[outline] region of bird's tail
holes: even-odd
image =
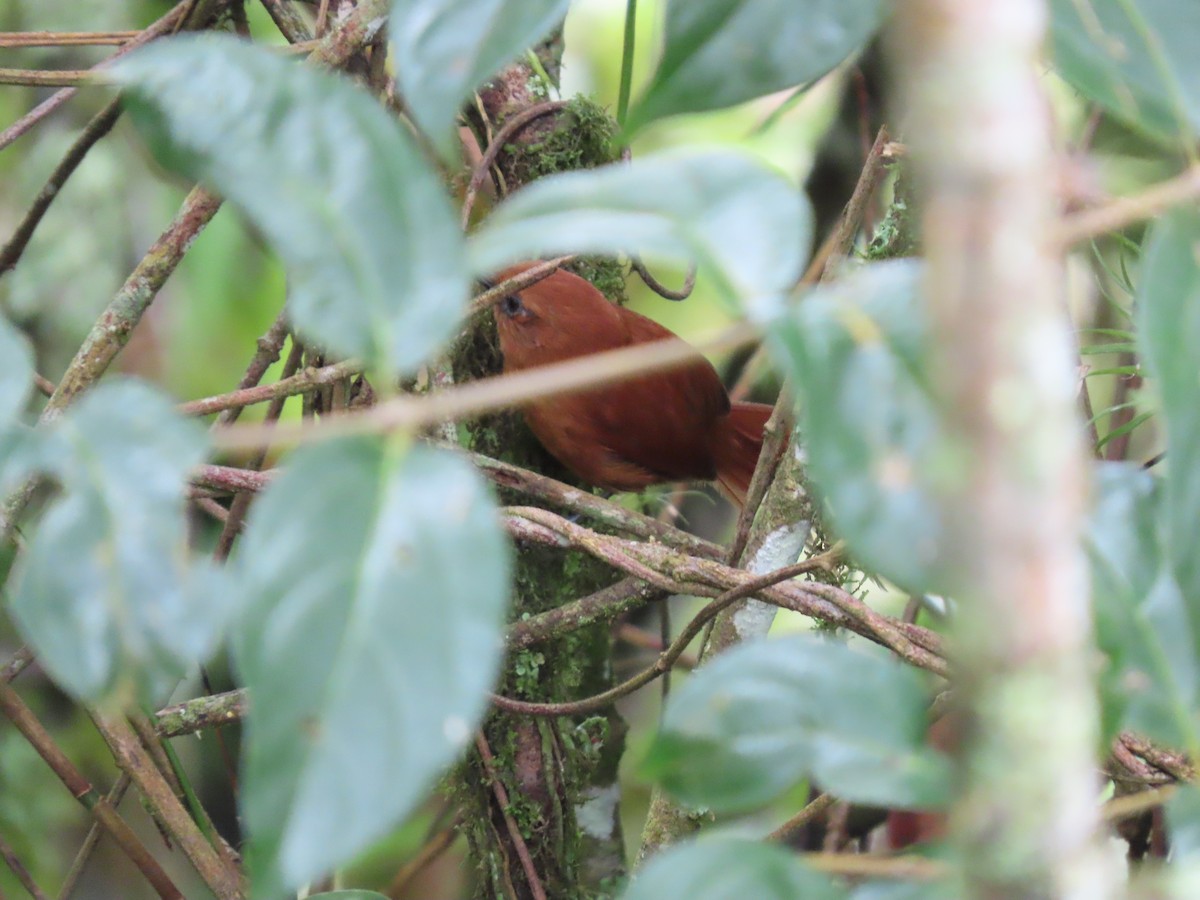
[[[739,506],[743,504],[760,454],[764,436],[764,426],[772,411],[772,406],[758,403],[734,402],[729,414],[720,420],[713,449],[717,472],[718,484]]]

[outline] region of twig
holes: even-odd
[[[1116,199],[1106,205],[1081,211],[1064,218],[1051,235],[1055,245],[1066,248],[1099,235],[1118,230],[1134,223],[1152,218],[1171,207],[1200,197],[1200,163],[1190,167],[1175,177],[1159,183],[1137,194]]]
[[[216,727],[238,721],[243,718],[248,708],[248,697],[243,689],[206,696],[162,709],[153,718],[157,733],[166,738],[176,737],[191,734],[209,727]]]
[[[1104,804],[1102,816],[1106,822],[1113,822],[1138,815],[1163,804],[1172,797],[1178,789],[1178,785],[1171,784],[1114,797]]]
[[[0,251],[0,275],[12,268],[20,258],[39,223],[67,180],[91,148],[112,129],[121,112],[120,100],[113,100],[88,123],[49,177],[9,240]]]
[[[768,835],[767,840],[779,843],[788,843],[806,827],[821,816],[836,802],[836,798],[829,794],[822,794],[807,804],[796,814]]]
[[[939,860],[910,855],[885,857],[862,854],[817,852],[801,854],[797,857],[808,867],[827,874],[865,878],[882,878],[929,881],[944,877],[951,873],[946,864]]]
[[[716,616],[721,610],[740,599],[757,593],[763,589],[811,570],[811,560],[751,578],[718,596],[695,615],[681,633],[652,665],[613,688],[583,700],[560,703],[539,703],[515,700],[497,695],[492,696],[493,704],[508,712],[545,716],[572,716],[586,714],[605,708],[616,700],[629,694],[668,672],[690,643],[701,631],[705,623]]]
[[[18,649],[0,672],[0,679],[5,685],[12,681],[34,661],[34,656],[31,650],[25,645]]]
[[[495,769],[492,753],[482,732],[476,732],[476,744],[486,776],[490,781],[501,813],[519,859],[524,870],[531,895],[535,900],[546,900],[546,894],[520,831],[509,810],[509,801],[506,790]]]
[[[0,67],[0,84],[41,87],[64,87],[79,86],[97,83],[102,83],[102,77],[92,70],[43,70]]]
[[[310,41],[314,37],[305,19],[293,8],[288,0],[260,0],[280,32],[290,43],[295,44]]]
[[[834,240],[830,254],[823,267],[821,280],[826,281],[832,278],[841,262],[849,255],[853,247],[855,238],[861,226],[868,206],[883,175],[886,159],[883,151],[890,141],[886,126],[881,126],[868,154],[862,171],[851,196],[834,231]]]
[[[492,285],[472,300],[467,313],[468,318],[490,307],[501,298],[524,289],[545,279],[566,264],[574,260],[575,256],[562,256],[534,265],[525,271]]]
[[[56,900],[69,900],[101,836],[101,827],[95,820],[90,826],[83,842],[75,856],[59,890]],[[129,776],[122,771],[107,794],[106,801],[114,810],[119,806],[131,782]]]
[[[121,46],[116,52],[97,67],[104,66],[152,40],[175,31],[191,8],[192,0],[181,0],[172,10],[142,31],[137,36]],[[0,151],[6,147],[71,98],[78,89],[74,87],[68,87],[58,91],[0,133]]]
[[[548,101],[528,108],[510,117],[493,137],[474,170],[465,192],[461,220],[464,231],[470,223],[470,216],[479,190],[492,166],[510,138],[532,121],[563,109],[568,105],[566,101]]]
[[[27,869],[21,861],[12,847],[0,836],[0,855],[18,881],[34,900],[50,900],[36,883]]]
[[[173,839],[180,847],[204,882],[219,900],[241,900],[243,893],[240,874],[207,840],[128,725],[122,721],[106,718],[92,711],[91,717],[97,729],[108,745],[119,767],[127,773]]]
[[[697,353],[735,348],[755,340],[758,330],[749,323],[736,323],[716,336],[692,347],[675,338],[617,349],[532,369],[479,380],[419,398],[400,396],[360,412],[351,411],[315,425],[239,425],[216,432],[213,442],[226,451],[252,449],[266,443],[291,444],[319,438],[386,432],[399,429],[416,429],[435,425],[447,419],[458,419],[499,408],[519,406],[530,401],[694,363]]]
[[[4,49],[26,47],[121,45],[138,37],[143,32],[135,30],[129,31],[64,32],[44,31],[0,32],[0,47]]]
[[[69,759],[19,696],[5,682],[0,684],[0,709],[50,767],[76,800],[89,810],[143,875],[163,900],[183,900],[183,896],[156,860],[107,798],[100,796],[84,776]]]
[[[238,391],[250,389],[258,385],[268,369],[278,360],[289,331],[286,308],[278,314],[268,331],[256,341],[256,351],[238,385]],[[241,414],[243,407],[239,405],[234,405],[220,412],[215,424],[225,426],[232,424]]]
[[[428,840],[423,845],[414,856],[399,869],[384,892],[389,898],[400,898],[411,881],[426,867],[452,846],[457,836],[457,829],[460,823],[457,817],[449,826],[439,830]]]
[[[696,267],[694,263],[689,266],[684,282],[680,289],[674,290],[668,288],[656,279],[641,260],[636,257],[631,257],[631,265],[633,269],[650,289],[665,299],[673,301],[681,301],[687,299],[694,289],[696,276]]]

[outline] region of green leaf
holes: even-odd
[[[1110,660],[1101,677],[1108,732],[1131,728],[1174,746],[1195,746],[1193,715],[1200,674],[1192,628],[1181,592],[1165,560],[1161,530],[1162,490],[1153,475],[1137,466],[1125,463],[1096,465],[1094,494],[1096,498],[1086,538],[1091,564],[1098,643]]]
[[[647,774],[688,805],[720,811],[751,810],[772,800],[804,778],[811,777],[836,796],[850,801],[923,808],[943,803],[948,771],[945,760],[925,745],[927,696],[919,674],[889,658],[808,634],[740,646],[697,671],[671,696],[660,731],[646,762]]]
[[[928,340],[919,287],[921,265],[909,259],[869,265],[836,283],[810,292],[802,301],[766,325],[770,347],[797,384],[811,475],[831,510],[838,531],[867,570],[878,573],[916,594],[947,591],[942,574],[943,526],[933,487],[948,464],[939,450],[940,417],[924,367]]]
[[[815,80],[865,44],[891,9],[883,0],[795,0],[783,6],[773,0],[672,0],[667,6],[664,53],[652,80],[628,120],[627,127],[630,132],[652,120],[679,113],[718,109]]]
[[[439,772],[454,760],[480,719],[501,657],[501,633],[510,575],[509,549],[489,493],[474,470],[459,458],[419,446],[404,454],[377,439],[360,437],[299,449],[254,507],[235,562],[241,575],[244,613],[235,641],[235,661],[254,702],[249,718],[242,809],[251,840],[251,865],[257,896],[269,897],[302,883],[351,858],[415,808]]]
[[[3,441],[3,431],[11,423],[15,421],[24,409],[29,396],[33,373],[33,354],[28,342],[23,335],[4,318],[0,315],[0,441]]]
[[[564,17],[570,0],[522,0],[517,4],[504,0],[394,0],[389,26],[397,84],[404,96],[405,106],[443,154],[449,157],[457,144],[453,131],[459,107],[478,85],[543,37]]]
[[[1171,858],[1173,863],[1179,863],[1185,860],[1194,861],[1200,856],[1200,789],[1193,785],[1184,783],[1178,786],[1164,806],[1171,846]]]
[[[726,837],[710,837],[679,844],[655,856],[639,871],[621,896],[621,900],[666,900],[670,898],[686,898],[690,900],[729,900],[733,898],[752,898],[756,900],[841,900],[847,896],[845,891],[823,875],[806,867],[791,853],[781,848],[753,841]]]
[[[327,892],[308,895],[308,900],[388,900],[387,896],[377,892],[366,890],[343,890],[339,891]]]
[[[1193,141],[1200,127],[1200,59],[1195,52],[1200,43],[1200,4],[1172,0],[1051,0],[1051,37],[1053,58],[1061,75],[1083,95],[1133,127],[1175,141]]]
[[[811,236],[811,214],[805,198],[790,183],[748,155],[727,152],[666,154],[588,170],[545,177],[516,193],[494,210],[468,242],[473,272],[485,276],[512,262],[561,252],[626,253],[653,255],[683,263],[693,257],[711,269],[723,294],[750,304],[752,313],[770,309],[798,280]]]
[[[130,114],[168,166],[207,182],[237,205],[280,255],[290,274],[289,310],[299,331],[335,353],[360,358],[393,372],[413,370],[453,334],[469,292],[461,252],[461,235],[439,179],[397,121],[348,79],[301,66],[277,53],[234,38],[205,35],[167,39],[138,50],[109,70],[126,87]]]
[[[1144,362],[1162,399],[1162,414],[1165,421],[1169,463],[1165,480],[1166,537],[1176,576],[1192,611],[1191,618],[1200,624],[1200,555],[1195,552],[1195,539],[1200,530],[1200,373],[1197,368],[1196,352],[1200,339],[1200,211],[1189,207],[1172,211],[1154,224],[1145,252],[1137,307]]]
[[[162,700],[159,694],[212,649],[227,622],[228,592],[217,588],[215,572],[189,563],[183,510],[187,472],[205,457],[206,437],[203,427],[178,415],[166,397],[136,381],[112,381],[88,393],[38,440],[40,468],[58,478],[64,489],[33,532],[18,565],[11,610],[21,632],[59,685],[82,700],[96,701],[126,682],[137,684],[144,700]]]

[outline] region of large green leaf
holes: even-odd
[[[113,78],[129,88],[126,100],[134,119],[168,166],[207,182],[239,206],[279,253],[291,277],[289,309],[297,327],[308,337],[338,354],[359,357],[393,371],[411,370],[429,357],[452,333],[466,302],[468,286],[461,258],[461,236],[440,181],[398,122],[349,80],[299,65],[269,50],[232,38],[208,35],[167,39],[138,50],[112,67]]]
[[[1144,359],[1161,397],[1169,452],[1165,482],[1166,537],[1173,566],[1195,622],[1200,624],[1200,555],[1195,552],[1196,535],[1200,533],[1200,373],[1195,352],[1200,345],[1200,211],[1187,206],[1170,213],[1155,223],[1144,254],[1142,275],[1138,292],[1138,332]],[[1200,629],[1193,634],[1200,647]]]
[[[460,105],[483,80],[487,79],[545,35],[564,17],[570,0],[521,0],[518,4],[501,0],[394,0],[389,25],[397,83],[409,111],[442,152],[448,154],[455,144],[453,128]]]
[[[673,897],[691,900],[731,900],[737,898],[760,900],[839,900],[847,896],[845,891],[825,876],[806,867],[791,853],[781,848],[748,840],[724,837],[711,837],[683,843],[657,855],[637,873],[620,900],[668,900]]]
[[[456,757],[476,726],[497,670],[510,571],[509,550],[490,495],[473,469],[456,457],[418,446],[405,454],[376,439],[362,437],[299,449],[253,509],[236,561],[242,583],[244,614],[236,634],[235,661],[254,702],[249,717],[242,809],[251,840],[251,859],[256,895],[266,897],[302,883],[355,855],[413,809],[438,773]]]
[[[158,694],[210,651],[227,622],[228,593],[215,589],[215,573],[189,564],[183,510],[187,472],[204,458],[206,435],[198,423],[179,417],[166,397],[137,382],[116,380],[95,389],[37,438],[38,468],[57,477],[64,491],[38,524],[18,562],[11,610],[20,630],[59,685],[83,700],[97,700],[124,682],[137,683],[146,700],[162,700]]]
[[[659,735],[646,761],[646,772],[687,804],[719,811],[747,810],[763,805],[808,776],[836,795],[849,801],[916,807],[936,806],[943,801],[948,771],[945,760],[925,745],[927,695],[918,673],[877,652],[865,652],[809,634],[739,646],[696,672],[670,698]]]
[[[1200,56],[1195,52],[1200,43],[1200,4],[1175,0],[1051,0],[1051,33],[1053,58],[1061,75],[1088,98],[1136,128],[1174,140],[1194,141],[1200,129]]]
[[[695,258],[710,268],[727,297],[740,299],[761,315],[760,305],[770,308],[798,279],[811,236],[811,212],[802,195],[787,181],[749,156],[728,152],[668,154],[540,179],[500,204],[468,242],[471,264],[476,274],[488,274],[509,263],[559,252],[638,253],[679,261]]]
[[[1096,467],[1096,501],[1089,523],[1087,543],[1092,565],[1092,580],[1098,640],[1109,661],[1102,678],[1108,732],[1131,728],[1174,746],[1195,746],[1194,712],[1200,675],[1193,630],[1181,592],[1166,560],[1162,530],[1162,489],[1152,474],[1130,464],[1104,464]]]
[[[652,120],[673,114],[722,108],[814,80],[824,74],[864,44],[881,23],[891,5],[883,0],[792,0],[784,5],[772,0],[671,0],[667,7],[664,54],[649,85],[631,114],[627,127],[632,130]]]
[[[916,593],[942,590],[943,527],[934,490],[942,461],[937,450],[940,418],[925,370],[927,332],[919,288],[920,264],[908,260],[873,264],[829,286],[812,291],[798,304],[768,324],[769,344],[797,384],[811,475],[832,511],[836,528],[865,567]]]
[[[33,373],[33,356],[27,340],[4,318],[0,315],[0,441],[3,441],[3,430],[17,418],[24,408],[29,395]]]

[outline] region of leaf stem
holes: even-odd
[[[634,51],[635,47],[637,0],[627,0],[624,24],[624,36],[618,100],[616,117],[619,125],[623,127],[625,123],[630,99]]]

